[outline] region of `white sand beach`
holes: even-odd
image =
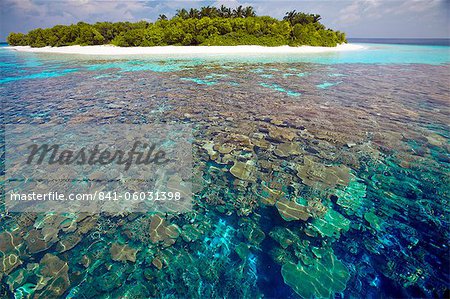
[[[42,48],[33,48],[29,46],[13,46],[7,48],[22,52],[45,53],[70,54],[95,55],[173,55],[224,54],[293,54],[316,53],[336,52],[361,50],[366,47],[354,44],[341,44],[335,47],[318,47],[308,46],[292,47],[288,46],[270,47],[248,45],[240,46],[166,46],[144,47],[118,47],[111,45],[87,46],[44,47]]]

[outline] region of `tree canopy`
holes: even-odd
[[[320,23],[321,17],[316,14],[308,14],[295,11],[287,12],[282,21],[268,16],[257,16],[252,6],[245,7],[241,6],[232,9],[223,5],[219,7],[206,6],[199,9],[192,8],[188,10],[184,9],[177,10],[176,14],[170,19],[164,14],[159,15],[158,20],[153,23],[142,21],[134,23],[126,22],[98,22],[94,24],[89,24],[82,22],[70,25],[58,25],[47,29],[38,28],[30,31],[26,34],[11,32],[7,38],[8,45],[29,45],[33,47],[81,45],[94,45],[111,44],[124,47],[138,46],[193,45],[223,46],[238,45],[252,45],[275,46],[287,45],[296,46],[304,45],[319,46],[335,46],[346,41],[345,33],[328,29]]]

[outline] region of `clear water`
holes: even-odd
[[[449,236],[450,104],[450,46],[365,44],[366,50],[324,54],[250,56],[164,57],[124,57],[118,58],[20,53],[0,48],[0,94],[2,101],[2,123],[42,123],[85,124],[173,122],[190,123],[195,127],[194,158],[196,173],[195,212],[170,218],[170,222],[180,227],[182,234],[172,246],[153,244],[148,236],[152,215],[114,216],[103,215],[86,219],[73,214],[62,217],[80,219],[74,232],[61,229],[51,216],[15,215],[0,218],[1,257],[15,255],[21,263],[8,266],[2,279],[0,294],[11,297],[38,296],[57,289],[66,297],[161,297],[296,298],[318,289],[337,298],[420,297],[446,297],[449,289],[448,246]],[[44,279],[37,290],[47,253],[67,263],[68,284],[58,273]],[[270,204],[271,194],[283,194],[280,202],[308,206],[308,220],[286,220],[282,204]],[[110,252],[111,244],[125,244],[137,252],[135,262],[113,261]],[[232,174],[230,167],[238,161],[248,161],[255,166],[253,182],[243,181]],[[43,222],[58,232],[53,238],[36,250],[35,236],[44,238],[45,232],[35,224]],[[231,144],[237,148],[228,155],[209,156],[209,141],[216,146]],[[71,240],[77,240],[72,250],[59,252],[57,242]],[[313,282],[301,273],[310,273]],[[157,268],[156,257],[163,265]]]
[[[24,79],[43,78],[62,76],[75,71],[91,71],[117,69],[122,72],[139,71],[168,72],[180,70],[208,62],[231,63],[294,63],[343,64],[353,63],[376,64],[427,64],[436,65],[450,63],[450,46],[413,45],[371,44],[362,44],[365,48],[364,50],[317,54],[313,53],[298,55],[273,54],[267,55],[239,55],[235,56],[219,55],[193,56],[188,54],[181,56],[173,55],[169,59],[163,56],[122,57],[122,58],[103,57],[84,55],[78,55],[23,53],[10,50],[4,46],[0,48],[0,61],[2,67],[0,71],[0,83]],[[261,74],[262,77],[271,75],[269,74]]]

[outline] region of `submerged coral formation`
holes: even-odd
[[[124,62],[66,61],[67,67],[80,68],[88,66],[88,70],[58,77],[7,82],[1,92],[5,101],[3,117],[7,123],[54,123],[99,125],[110,123],[188,123],[194,126],[192,187],[194,194],[192,210],[182,213],[54,214],[12,214],[2,210],[0,240],[0,297],[31,298],[149,298],[192,298],[435,297],[443,297],[448,294],[449,186],[448,86],[443,78],[448,75],[449,65],[339,65],[330,70],[329,66],[309,63],[269,64],[209,63],[194,65],[160,62],[124,70]],[[210,78],[214,76],[214,85],[184,78]],[[286,90],[302,90],[298,96],[287,95]],[[283,91],[269,87],[283,86]]]
[[[304,298],[329,298],[335,293],[344,291],[348,280],[350,276],[348,271],[344,264],[338,260],[336,258],[332,252],[326,252],[310,265],[301,265],[290,262],[283,265],[282,270],[282,274],[285,282],[294,289],[297,294]]]

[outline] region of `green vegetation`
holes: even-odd
[[[111,23],[107,22],[99,22],[92,25],[82,22],[68,26],[60,25],[45,29],[37,28],[25,34],[19,33],[10,33],[6,41],[11,45],[29,45],[33,47],[80,45],[93,45],[112,44],[124,47],[138,46],[193,45],[223,46],[238,45],[252,45],[275,46],[287,45],[294,46],[306,45],[319,46],[335,46],[340,43],[346,42],[345,33],[328,29],[320,22],[321,16],[313,14],[307,14],[294,11],[288,12],[282,21],[268,16],[257,16],[253,8],[240,6],[235,9],[231,9],[224,6],[219,8],[207,6],[200,9],[178,10],[175,16],[170,20],[164,15],[160,15],[155,24],[142,21],[136,23],[124,22]]]

